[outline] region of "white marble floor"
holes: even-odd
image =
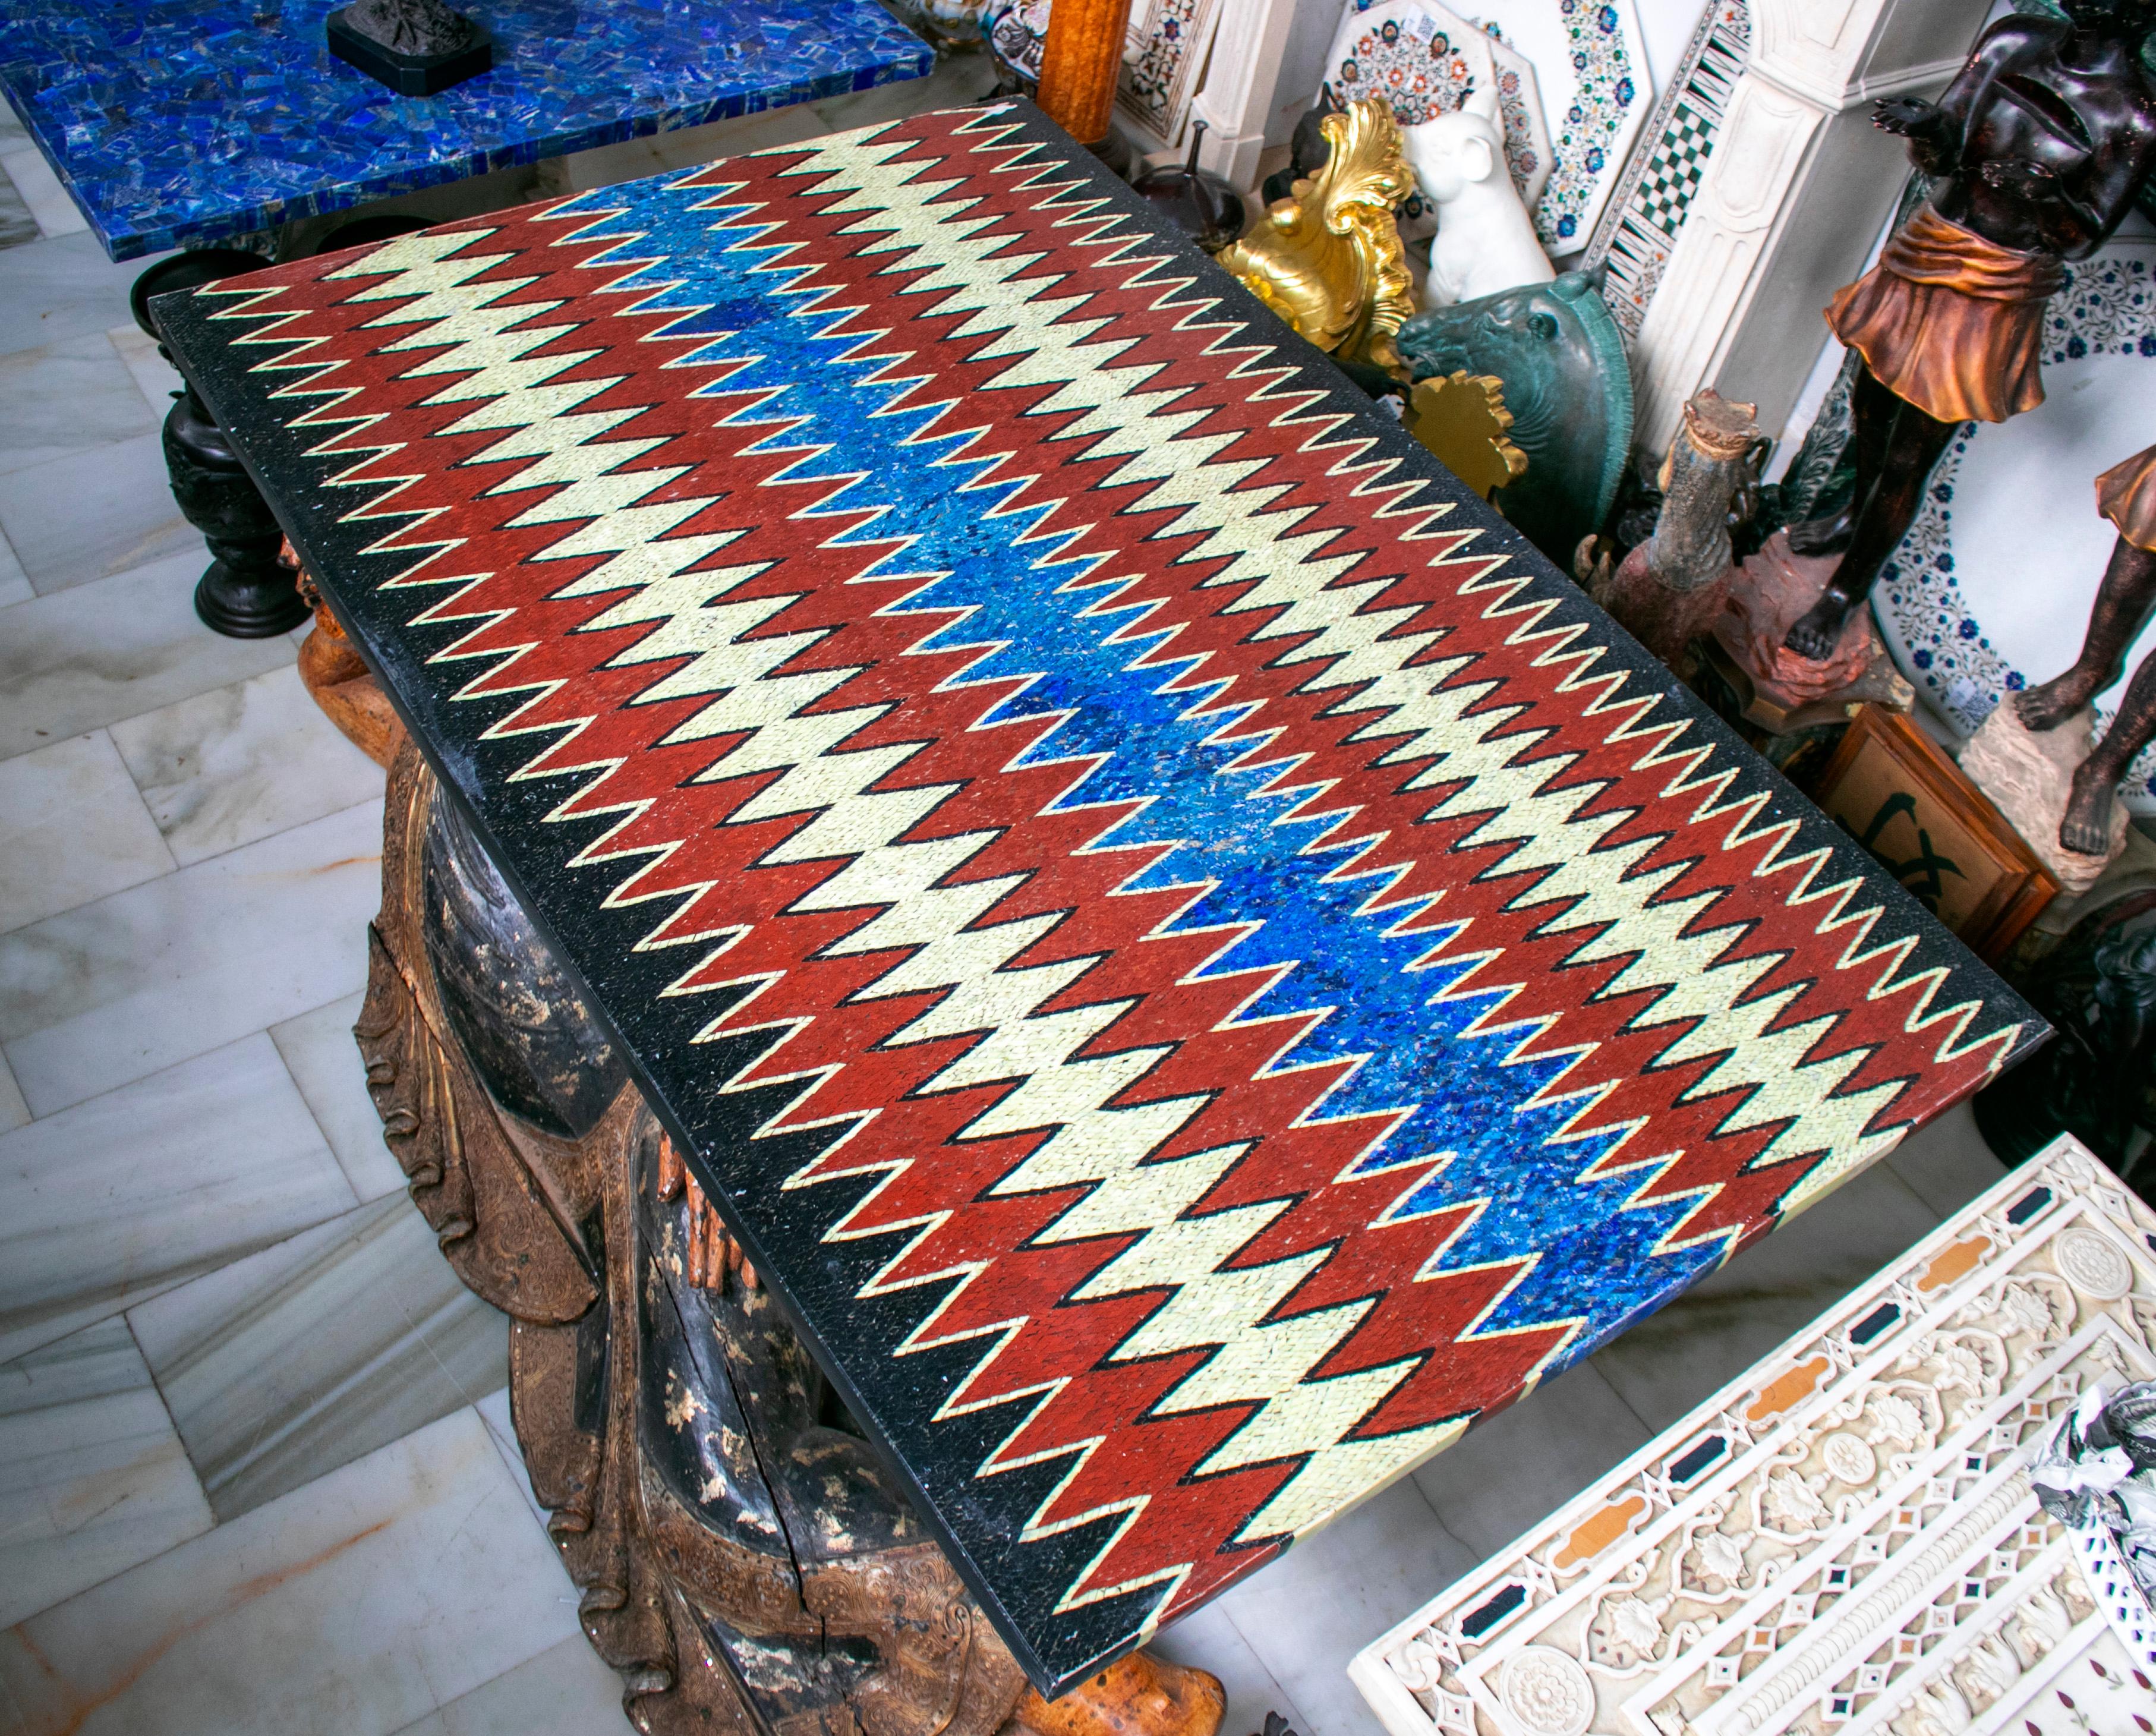
[[[172,377],[126,318],[126,290],[140,266],[107,263],[33,148],[0,123],[0,1733],[204,1736],[304,1732],[326,1736],[607,1736],[624,1729],[614,1678],[589,1652],[506,1425],[503,1321],[452,1282],[382,1147],[351,1038],[376,891],[382,778],[305,701],[289,640],[244,644],[202,629],[188,603],[205,552],[172,508],[156,450]],[[1343,1670],[1353,1651],[1576,1490],[1897,1252],[2000,1173],[1964,1112],[1935,1127],[1671,1308],[1170,1632],[1162,1649],[1223,1675],[1232,1693],[1224,1736],[1250,1736],[1276,1708],[1305,1736],[1373,1736]],[[767,144],[900,106],[973,95],[944,80],[758,118],[745,136]],[[649,141],[567,165],[574,186],[665,166]]]

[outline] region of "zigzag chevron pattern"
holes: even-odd
[[[1224,1586],[1620,1331],[1976,1086],[2040,1034],[2027,1010],[1442,472],[1035,120],[997,110],[917,119],[443,229],[203,291],[167,321],[194,375],[249,447],[316,573],[620,1030],[649,1091],[1039,1683],[1052,1692]]]

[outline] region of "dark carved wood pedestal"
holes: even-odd
[[[643,1732],[785,1736],[1214,1736],[1224,1703],[1216,1679],[1137,1654],[1050,1705],[1039,1697],[700,1194],[609,1043],[408,742],[389,770],[381,916],[372,932],[369,990],[356,1032],[387,1140],[451,1265],[468,1287],[512,1317],[511,1389],[516,1430],[595,1649],[623,1676],[626,1715]]]
[[[191,386],[178,393],[163,426],[162,444],[172,490],[183,517],[204,536],[213,558],[194,592],[195,611],[205,624],[223,635],[239,638],[274,637],[301,624],[310,611],[295,588],[293,570],[277,558],[284,539],[277,521],[225,435]],[[208,249],[172,254],[141,273],[131,290],[131,307],[137,324],[171,360],[149,309],[150,299],[266,266],[269,259],[232,249]]]

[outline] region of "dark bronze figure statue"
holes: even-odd
[[[1863,358],[1851,408],[1856,489],[1844,512],[1793,528],[1790,545],[1799,554],[1843,556],[1823,595],[1788,631],[1785,645],[1807,660],[1825,660],[1913,518],[1928,475],[1961,422],[2005,420],[2042,402],[2040,346],[2046,300],[2064,280],[2063,261],[2090,255],[2123,218],[2156,157],[2156,96],[2138,59],[2141,43],[2156,21],[2151,0],[2060,0],[2065,18],[2010,16],[1989,28],[1939,102],[1899,97],[1878,103],[1874,124],[1905,138],[1917,167],[1938,178],[1927,201],[1890,239],[1876,269],[1836,295],[1826,313],[1830,329]]]
[[[2098,509],[2119,531],[2076,662],[2061,675],[2015,697],[2020,720],[2032,732],[2047,732],[2076,716],[2123,672],[2125,655],[2156,605],[2156,447],[2152,447],[2097,478]],[[2112,794],[2133,759],[2156,737],[2156,653],[2144,659],[2122,697],[2109,731],[2076,770],[2058,836],[2065,850],[2099,855],[2107,849]]]

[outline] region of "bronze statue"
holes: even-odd
[[[2156,16],[2151,0],[2060,0],[2065,18],[2010,15],[1984,30],[1963,69],[1938,103],[1916,98],[1884,99],[1875,107],[1875,126],[1906,138],[1917,168],[1937,177],[1926,202],[1890,239],[1876,269],[1836,295],[1826,312],[1830,328],[1863,359],[1851,400],[1855,491],[1843,512],[1792,528],[1790,547],[1800,555],[1842,555],[1820,598],[1788,631],[1787,648],[1810,661],[1825,660],[1913,518],[1929,473],[1963,421],[2002,421],[2043,402],[2039,351],[2046,301],[2064,280],[2063,261],[2090,255],[2117,228],[2156,158],[2156,97],[2137,57]]]
[[[2099,511],[2119,532],[2097,598],[2081,653],[2069,670],[2014,699],[2020,721],[2032,732],[2048,732],[2076,715],[2123,674],[2125,655],[2156,605],[2156,446],[2105,472],[2096,482]],[[2156,653],[2144,659],[2123,695],[2110,730],[2076,771],[2058,837],[2066,850],[2094,856],[2106,852],[2112,794],[2133,760],[2156,736]]]

